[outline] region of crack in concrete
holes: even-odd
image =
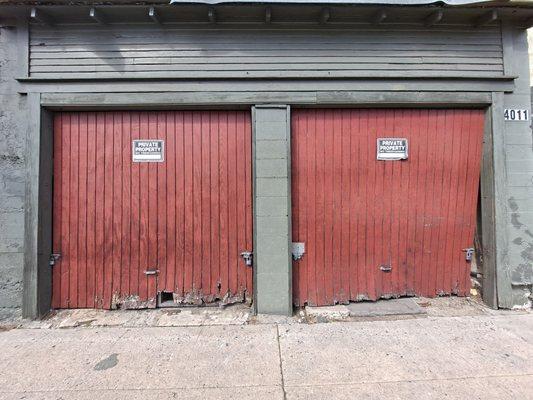
[[[280,325],[276,324],[276,331],[278,347],[279,365],[280,369],[281,381],[281,387],[283,394],[283,399],[285,400],[287,399],[287,395],[285,385],[282,357],[280,339],[279,326]]]

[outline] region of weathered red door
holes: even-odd
[[[134,308],[155,306],[157,293],[166,292],[176,303],[225,302],[240,301],[251,296],[252,273],[238,254],[252,248],[251,171],[251,126],[249,112],[207,111],[190,112],[92,112],[56,114],[54,124],[54,204],[53,249],[62,256],[53,268],[53,308]],[[164,140],[164,162],[132,162],[132,142],[136,139]]]
[[[475,227],[484,115],[482,110],[362,110],[338,109],[318,110],[294,110],[292,120],[292,180],[293,242],[305,242],[305,256],[293,264],[294,302],[298,305],[325,305],[359,300],[406,295],[436,296],[443,294],[466,295],[469,291],[470,267],[463,250],[472,246]],[[376,156],[376,140],[382,137],[408,138],[409,159],[400,161],[377,161]]]

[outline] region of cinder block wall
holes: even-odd
[[[24,213],[25,179],[25,165],[24,161],[26,137],[27,115],[26,97],[17,93],[15,88],[16,83],[14,79],[18,73],[18,66],[16,42],[17,28],[0,28],[0,35],[0,319],[21,315],[23,260]]]
[[[498,271],[498,294],[499,306],[503,308],[524,307],[531,307],[533,278],[533,147],[531,117],[529,122],[504,122],[504,136],[506,175],[506,205],[507,241],[502,247],[505,262],[500,267]],[[504,108],[530,109],[531,103],[530,72],[527,35],[527,31],[504,26],[504,35],[505,55],[510,66],[510,71],[505,73],[519,77],[515,81],[515,91],[504,95]]]

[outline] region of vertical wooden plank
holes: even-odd
[[[350,241],[349,252],[354,255],[353,262],[350,263],[350,299],[355,300],[365,295],[366,287],[365,283],[366,253],[366,212],[367,208],[366,201],[366,194],[367,160],[365,148],[366,140],[366,136],[361,138],[361,127],[362,113],[354,110],[350,110],[346,112],[343,124],[345,131],[350,132],[349,152],[349,174],[350,204],[349,208],[350,218],[349,223]]]
[[[409,208],[410,170],[408,160],[401,161],[399,169],[400,191],[401,201],[399,205],[399,218],[397,222],[399,226],[398,233],[398,270],[397,274],[398,284],[398,292],[404,295],[409,295],[406,284],[408,267],[407,244],[409,229],[409,219],[408,212]],[[399,110],[397,114],[399,121],[398,136],[410,138],[411,132],[409,113],[407,110]]]
[[[110,308],[112,299],[113,259],[113,196],[114,190],[113,186],[114,180],[113,155],[114,151],[113,112],[105,112],[105,130],[104,139],[105,145],[104,180],[104,239],[103,243],[104,261],[104,276],[103,287],[104,291],[103,308]]]
[[[151,263],[149,251],[149,241],[150,237],[149,222],[150,217],[149,194],[150,189],[149,176],[149,165],[146,163],[138,163],[139,173],[139,186],[140,196],[139,219],[139,295],[141,299],[147,299],[149,294],[148,277],[144,272],[151,267]],[[149,131],[149,114],[143,111],[140,115],[140,131],[139,138],[145,140],[150,138]]]
[[[70,163],[70,187],[71,193],[69,206],[71,215],[70,222],[70,238],[69,242],[70,264],[69,308],[77,308],[78,304],[78,296],[79,290],[78,286],[79,266],[78,240],[79,228],[79,216],[78,212],[79,190],[79,113],[74,113],[71,115],[70,134],[70,155],[69,159]]]
[[[229,289],[229,206],[228,202],[229,186],[229,179],[228,172],[229,168],[228,159],[228,111],[221,114],[219,121],[219,136],[220,140],[219,147],[219,162],[218,167],[220,175],[220,205],[219,203],[220,215],[219,221],[220,229],[220,293],[225,295]]]
[[[71,114],[62,114],[61,118],[62,134],[62,160],[61,164],[62,170],[61,174],[62,178],[62,200],[61,204],[62,210],[61,246],[62,250],[61,271],[61,308],[69,308],[70,299],[70,279],[71,259],[72,261],[70,246],[70,222],[71,182],[70,178],[71,128]]]
[[[471,110],[471,139],[474,143],[469,152],[471,156],[472,165],[469,170],[467,188],[469,196],[466,205],[466,219],[469,223],[465,225],[465,242],[469,247],[473,247],[473,240],[476,229],[478,200],[480,185],[480,174],[475,172],[480,171],[481,165],[484,130],[484,114],[483,110]],[[461,281],[463,286],[463,294],[468,296],[470,289],[470,269],[468,265],[463,271],[463,276]]]
[[[146,269],[159,269],[158,244],[158,194],[159,189],[158,185],[157,174],[158,163],[147,163],[148,171],[147,189],[148,191],[148,241],[148,257]],[[151,111],[148,115],[148,135],[149,139],[158,139],[157,120],[159,114]],[[157,282],[159,278],[157,275],[147,275],[147,301],[154,300],[157,290]]]
[[[79,222],[78,245],[79,262],[78,289],[78,308],[87,308],[87,154],[88,148],[87,143],[88,117],[87,113],[79,113],[79,154],[78,177],[79,181],[78,200],[78,218]]]
[[[132,270],[131,243],[132,202],[132,192],[131,188],[132,184],[132,161],[131,122],[132,114],[129,112],[121,112],[122,132],[121,161],[121,172],[122,194],[120,211],[121,215],[121,247],[120,251],[121,255],[121,262],[119,267],[120,275],[120,289],[119,296],[124,297],[129,296],[132,292],[130,286],[130,282]]]
[[[54,115],[54,120],[53,124],[54,128],[54,176],[53,199],[53,252],[58,253],[62,252],[61,234],[62,222],[62,185],[63,187],[62,166],[62,114],[58,113]],[[61,259],[54,267],[52,273],[52,308],[57,308],[61,307],[61,271],[65,267]]]
[[[243,111],[237,112],[237,141],[236,145],[237,175],[237,228],[238,254],[248,250],[246,247],[246,200],[247,193],[246,186],[246,156],[245,140],[246,130],[245,125],[246,121]],[[239,256],[238,265],[238,294],[242,293],[245,289],[246,285],[246,271],[247,267],[243,259]]]
[[[445,271],[447,267],[445,256],[445,245],[447,238],[447,232],[448,222],[447,218],[449,195],[451,175],[450,161],[453,157],[453,139],[449,137],[451,132],[453,132],[453,111],[449,110],[442,110],[442,121],[439,127],[439,137],[442,146],[441,150],[442,154],[441,193],[438,205],[441,222],[437,236],[437,240],[439,244],[436,256],[435,258],[438,260],[435,289],[436,294],[445,293]]]
[[[434,192],[427,189],[433,189],[435,149],[434,140],[434,123],[435,117],[434,110],[425,110],[422,129],[424,133],[424,146],[426,157],[425,156],[424,166],[422,171],[424,178],[423,182],[424,193],[424,197],[421,204],[419,204],[423,211],[422,229],[423,235],[421,259],[422,273],[418,282],[422,295],[426,296],[430,296],[429,286],[429,282],[431,275],[432,262],[431,251],[431,246],[432,228],[433,220],[431,212]]]
[[[176,228],[176,265],[175,290],[180,296],[184,296],[185,278],[185,272],[188,268],[186,264],[186,248],[187,232],[185,210],[186,212],[186,187],[185,183],[186,171],[186,135],[191,133],[186,131],[185,124],[185,113],[175,113],[176,133]]]
[[[166,183],[166,196],[165,203],[161,205],[166,208],[166,245],[166,279],[164,284],[165,290],[178,293],[176,282],[177,269],[182,268],[180,264],[178,268],[178,258],[181,258],[182,252],[181,239],[178,244],[177,225],[177,219],[178,193],[176,192],[177,180],[177,144],[176,146],[177,133],[176,122],[177,112],[165,112],[165,118],[166,122],[165,163],[164,179]],[[180,233],[179,238],[183,237]]]
[[[299,166],[301,173],[298,181],[300,190],[299,201],[300,206],[298,211],[299,215],[298,222],[298,227],[299,241],[306,243],[306,253],[303,258],[299,261],[300,267],[299,273],[301,300],[300,305],[303,305],[312,298],[316,300],[314,284],[310,282],[311,276],[314,272],[311,273],[311,267],[314,266],[315,251],[314,234],[314,207],[311,207],[315,199],[311,197],[310,190],[310,185],[311,179],[314,184],[314,177],[311,173],[312,160],[313,154],[310,149],[310,144],[314,139],[313,134],[309,129],[309,121],[308,114],[298,110],[299,122],[297,126],[299,130],[297,134],[298,138],[298,153]],[[311,215],[311,209],[313,209],[313,215]]]
[[[167,213],[167,206],[168,202],[167,195],[167,187],[168,183],[166,177],[169,162],[166,157],[169,152],[167,147],[168,143],[167,136],[167,116],[166,112],[158,112],[156,115],[156,128],[155,135],[158,140],[163,140],[165,144],[164,157],[164,162],[154,163],[156,167],[157,193],[157,234],[156,238],[157,246],[157,264],[160,271],[158,278],[158,286],[156,291],[172,291],[173,288],[167,285],[168,275],[167,246],[167,226],[168,222]]]
[[[96,295],[96,255],[97,251],[96,244],[96,193],[97,189],[96,172],[96,113],[88,113],[87,118],[87,210],[87,259],[87,301],[86,306],[93,309],[96,305],[95,297]]]
[[[445,160],[444,156],[446,151],[446,142],[444,138],[445,132],[442,130],[445,125],[445,110],[436,110],[433,123],[434,127],[434,145],[435,149],[434,154],[434,188],[432,202],[432,221],[433,219],[431,246],[431,274],[428,287],[429,292],[433,295],[438,294],[438,281],[443,267],[444,267],[439,256],[441,234],[444,227],[444,222],[441,214],[442,206],[442,200],[444,191],[443,184],[443,178],[445,166]]]
[[[211,114],[208,110],[200,113],[201,125],[200,135],[201,151],[201,158],[200,197],[201,201],[199,205],[201,213],[200,238],[202,245],[201,254],[198,255],[201,260],[199,267],[200,278],[199,283],[203,296],[210,295],[209,291],[211,278],[211,264],[212,260],[211,255],[211,201],[210,197],[211,181],[210,167],[211,159],[210,147]]]
[[[203,168],[202,159],[202,112],[193,112],[192,150],[193,156],[193,178],[192,187],[194,203],[193,208],[193,273],[192,290],[197,291],[201,290],[202,281],[201,273],[204,260],[202,255],[204,250],[202,240],[202,172]]]
[[[315,200],[316,204],[315,213],[315,225],[316,237],[315,241],[316,253],[316,287],[317,305],[321,305],[326,304],[327,288],[326,278],[327,274],[325,266],[326,262],[330,263],[332,259],[326,259],[329,248],[326,243],[325,236],[325,222],[326,218],[325,207],[325,193],[327,189],[325,180],[326,170],[325,154],[324,151],[326,146],[325,121],[325,110],[316,110],[316,115],[315,148]]]
[[[425,218],[423,206],[425,199],[425,192],[426,184],[424,167],[427,160],[427,137],[424,128],[424,124],[427,120],[427,110],[420,110],[415,120],[416,124],[416,135],[412,147],[416,146],[418,150],[416,159],[417,165],[416,169],[417,173],[417,194],[414,205],[416,211],[415,224],[415,238],[413,243],[414,253],[414,258],[413,262],[415,267],[414,283],[416,292],[420,294],[420,283],[422,279],[424,271],[423,257],[424,251],[423,245],[424,235],[424,218]]]
[[[111,296],[115,299],[119,300],[121,290],[120,286],[121,282],[121,266],[122,262],[121,258],[122,240],[122,211],[123,207],[122,200],[122,187],[123,183],[122,170],[122,159],[124,150],[122,145],[123,125],[121,112],[112,112],[113,123],[112,135],[113,145],[113,151],[112,155],[113,163],[113,168],[111,184],[113,188],[113,194],[111,198],[112,206],[112,273],[111,280],[112,292]]]
[[[339,302],[344,303],[347,301],[347,291],[344,290],[342,281],[343,267],[344,262],[349,261],[349,258],[342,258],[343,224],[343,205],[344,191],[342,187],[342,181],[344,165],[342,156],[343,152],[342,143],[342,129],[341,125],[342,119],[342,114],[340,110],[330,110],[329,115],[330,119],[329,124],[329,128],[332,135],[333,145],[332,149],[333,155],[332,163],[333,169],[330,179],[332,179],[332,215],[332,219],[333,223],[332,228],[332,278],[331,287],[332,293],[331,300],[334,304]]]
[[[356,275],[356,271],[352,271],[350,267],[355,264],[357,253],[350,250],[351,245],[350,222],[352,218],[356,220],[356,216],[351,214],[351,204],[353,200],[352,191],[352,183],[350,179],[352,170],[351,165],[351,147],[352,133],[349,124],[346,123],[350,116],[350,110],[341,110],[338,112],[337,129],[339,133],[340,161],[341,168],[340,179],[340,229],[340,241],[339,245],[340,269],[339,277],[340,285],[340,289],[339,302],[346,303],[350,301],[350,274]]]
[[[193,274],[195,251],[194,245],[195,213],[195,207],[198,203],[194,196],[194,189],[193,185],[194,173],[194,163],[198,163],[193,150],[194,143],[193,140],[194,133],[193,128],[193,112],[186,112],[184,120],[184,190],[185,196],[184,219],[185,232],[184,236],[185,248],[185,261],[184,280],[183,287],[184,295],[192,290],[193,286]]]
[[[211,249],[210,264],[210,282],[206,289],[215,298],[220,296],[218,285],[220,274],[220,212],[219,207],[220,201],[219,190],[220,173],[219,168],[219,130],[220,112],[210,112],[209,136],[210,140],[210,169],[209,173],[210,177],[210,192],[209,196],[210,200],[210,211],[211,215],[210,222],[210,245]]]
[[[229,277],[229,291],[233,294],[237,293],[238,287],[238,277],[237,273],[239,260],[238,259],[237,214],[237,121],[235,112],[230,112],[228,118],[228,197],[227,201],[228,207],[228,239]]]
[[[95,307],[100,308],[104,306],[103,302],[104,290],[103,286],[104,282],[104,201],[105,179],[105,113],[95,113],[95,120],[96,128],[95,135],[95,203],[95,295]]]
[[[141,200],[141,193],[146,192],[141,187],[141,164],[132,162],[132,151],[130,146],[129,155],[129,163],[131,163],[131,197],[130,201],[131,207],[131,212],[130,235],[131,240],[129,250],[131,255],[130,268],[130,279],[129,286],[131,295],[140,297],[142,295],[141,288],[142,283],[146,280],[141,268]],[[131,114],[131,141],[141,139],[141,115],[138,111]]]

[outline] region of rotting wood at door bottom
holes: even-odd
[[[214,305],[224,306],[239,303],[247,303],[251,304],[251,297],[246,295],[246,290],[242,290],[235,294],[228,291],[223,296],[219,295],[204,295],[199,289],[195,289],[182,296],[176,293],[172,293],[173,302],[176,307],[183,306],[191,306]],[[121,309],[126,310],[153,308],[157,308],[157,297],[151,297],[144,301],[140,299],[140,296],[136,295],[120,296],[117,292],[112,296],[111,310]]]
[[[155,297],[151,297],[146,300],[140,300],[140,296],[136,295],[119,296],[116,292],[112,297],[111,310],[122,309],[137,309],[156,308],[157,301]]]

